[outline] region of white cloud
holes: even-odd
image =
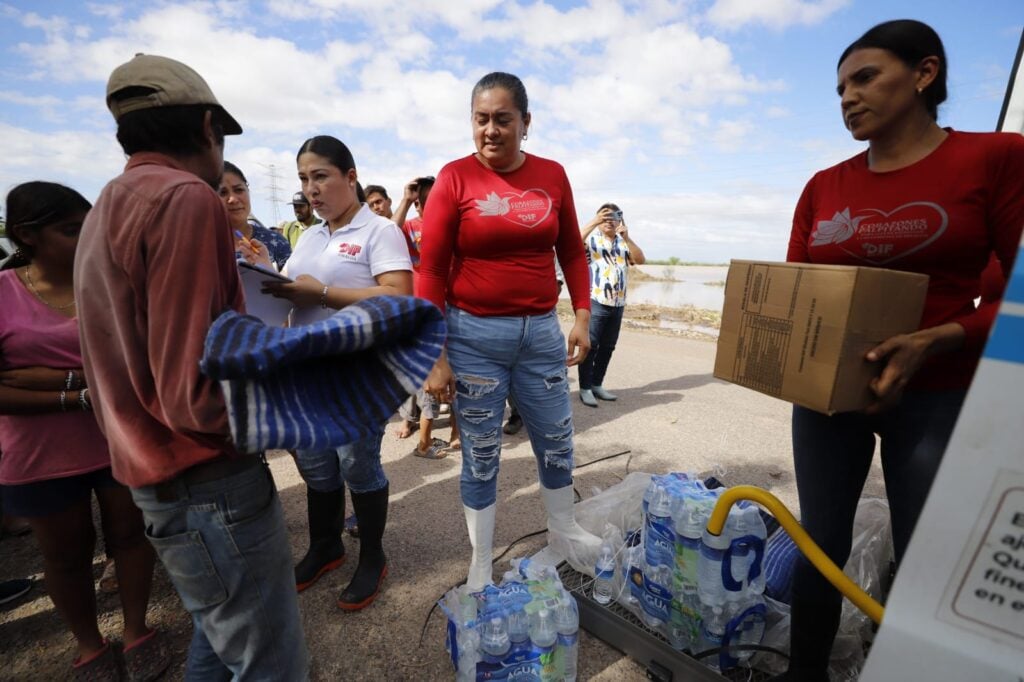
[[[764,224],[787,226],[795,196],[775,199],[755,209],[758,188],[721,189],[737,172],[717,164],[720,151],[743,152],[761,143],[764,120],[785,114],[762,104],[763,117],[749,114],[764,94],[782,90],[780,81],[752,76],[739,65],[727,40],[706,35],[687,5],[664,0],[640,3],[597,0],[565,10],[545,2],[470,2],[381,0],[371,6],[356,0],[305,0],[262,5],[219,2],[189,2],[141,7],[92,4],[90,32],[82,32],[66,18],[14,13],[26,30],[16,52],[18,87],[0,91],[6,109],[50,118],[55,133],[27,132],[29,124],[0,112],[0,123],[13,132],[0,141],[0,156],[15,158],[0,177],[3,182],[27,179],[34,160],[89,195],[121,170],[122,160],[103,101],[104,85],[111,70],[139,51],[181,59],[201,73],[247,133],[227,141],[226,156],[246,172],[252,188],[254,213],[268,223],[291,215],[285,200],[298,189],[293,156],[301,141],[317,133],[341,137],[353,150],[362,183],[384,184],[396,195],[411,177],[436,173],[444,163],[473,151],[469,122],[470,88],[487,69],[520,72],[528,88],[534,117],[526,150],[563,162],[574,187],[581,217],[608,199],[640,202],[631,213],[650,241],[649,254],[693,258],[672,243],[704,253],[699,258],[722,260],[713,250],[777,238]]]
[[[707,17],[713,24],[725,29],[736,29],[746,24],[761,24],[777,30],[796,24],[811,25],[819,23],[835,12],[849,4],[849,0],[820,0],[816,2],[809,0],[716,0],[715,4],[708,10]]]
[[[5,194],[14,185],[30,180],[49,180],[68,184],[93,201],[106,181],[120,173],[125,163],[124,155],[111,132],[98,133],[72,132],[42,133],[0,122],[0,138],[4,163],[0,165],[0,188]]]

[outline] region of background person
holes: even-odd
[[[225,161],[223,173],[218,191],[227,211],[232,233],[236,240],[236,253],[243,242],[239,235],[249,240],[258,240],[269,252],[270,260],[276,269],[281,269],[291,254],[291,246],[285,237],[270,230],[257,221],[250,222],[251,204],[248,183],[242,171],[232,163]]]
[[[245,311],[232,230],[217,191],[223,170],[224,134],[241,134],[241,127],[220,105],[201,76],[181,62],[153,55],[139,55],[114,70],[107,83],[107,104],[117,123],[117,138],[129,158],[124,173],[108,183],[84,223],[75,261],[75,288],[86,376],[96,392],[96,415],[109,443],[114,477],[129,486],[146,522],[147,533],[194,623],[185,679],[306,679],[308,659],[299,613],[283,512],[270,470],[261,456],[241,454],[232,445],[225,404],[219,385],[200,373],[199,362],[210,325],[225,310]]]
[[[380,295],[412,295],[411,266],[404,237],[392,222],[375,214],[361,200],[354,160],[346,145],[332,136],[319,136],[308,139],[297,153],[297,168],[303,190],[324,223],[311,227],[302,237],[283,271],[295,281],[265,283],[265,290],[277,297],[286,298],[296,306],[291,319],[293,326],[313,323],[356,301]],[[342,610],[360,610],[375,600],[388,569],[382,543],[388,512],[389,483],[381,465],[381,441],[385,425],[381,423],[378,434],[335,449],[319,451],[296,450],[296,463],[307,487],[310,548],[294,570],[297,589],[303,590],[344,561],[345,551],[341,538],[345,485],[350,488],[360,541],[359,562],[350,584],[342,591],[337,603]],[[253,260],[259,255],[247,250],[245,255]]]
[[[96,537],[92,512],[92,495],[95,490],[107,550],[116,565],[124,622],[123,639],[126,661],[132,669],[154,677],[167,668],[171,659],[160,637],[145,623],[155,556],[145,537],[142,515],[133,502],[129,490],[112,478],[110,453],[92,412],[92,391],[86,384],[76,319],[77,309],[73,286],[73,263],[82,223],[91,206],[78,192],[54,182],[30,182],[14,187],[7,196],[8,234],[19,250],[0,277],[0,405],[0,475],[5,513],[27,517],[43,556],[46,591],[77,641],[78,654],[72,675],[91,679],[116,678],[119,655],[99,631],[92,568]]]
[[[367,185],[365,189],[366,202],[372,211],[378,215],[390,219],[392,218],[392,201],[384,187],[379,185]]]
[[[310,227],[321,222],[314,214],[308,200],[302,192],[296,192],[290,203],[294,210],[295,220],[291,221],[283,221],[280,226],[281,233],[288,240],[291,250],[295,247],[300,236]]]
[[[794,462],[803,526],[839,567],[849,558],[856,508],[879,436],[896,561],[902,558],[949,439],[998,306],[994,299],[974,308],[981,275],[994,251],[1005,276],[1010,272],[1024,225],[1024,138],[1017,134],[960,132],[937,125],[937,108],[946,98],[947,65],[942,41],[929,26],[905,19],[876,25],[845,50],[838,61],[837,87],[844,123],[855,139],[868,142],[868,150],[812,177],[796,208],[787,259],[793,262],[875,266],[927,274],[930,278],[920,330],[886,340],[867,353],[866,360],[880,366],[880,374],[870,385],[877,401],[863,412],[826,415],[795,406],[792,419]],[[829,655],[841,614],[841,595],[802,557],[793,579],[791,656],[786,680],[827,680]],[[917,227],[892,238],[884,226],[894,219]],[[888,254],[883,263],[869,256],[879,248]]]
[[[598,407],[597,399],[613,402],[618,397],[603,388],[603,382],[619,336],[626,299],[629,266],[643,264],[645,260],[644,253],[630,237],[621,209],[613,203],[606,203],[600,207],[597,214],[581,231],[590,272],[591,315],[589,329],[591,351],[578,366],[580,400],[587,406]]]
[[[587,294],[586,267],[570,185],[561,164],[520,151],[531,121],[525,87],[515,75],[494,72],[480,79],[471,93],[471,121],[476,153],[447,164],[439,174],[425,215],[420,275],[421,295],[447,311],[448,332],[447,355],[442,354],[426,385],[441,401],[454,399],[462,436],[461,494],[473,553],[467,584],[475,590],[492,581],[491,561],[503,414],[507,395],[515,396],[535,453],[549,529],[596,548],[600,541],[577,526],[573,513],[573,418],[568,392],[567,367],[578,363],[588,353],[589,298]],[[557,291],[552,247],[563,267],[572,297],[576,319],[566,344],[555,310]]]

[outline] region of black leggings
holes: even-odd
[[[891,518],[894,549],[897,563],[902,558],[943,456],[965,396],[965,391],[906,393],[898,406],[880,415],[868,416],[861,413],[842,413],[831,416],[794,406],[792,421],[794,461],[802,524],[820,548],[842,568],[850,555],[856,508],[873,459],[877,435],[881,442],[881,459]],[[790,673],[790,679],[827,680],[828,657],[840,622],[842,599],[838,591],[801,555],[794,573]]]

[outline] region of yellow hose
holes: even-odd
[[[772,513],[800,550],[822,575],[857,607],[876,623],[880,624],[884,615],[884,608],[844,574],[842,570],[819,548],[795,518],[777,497],[762,489],[747,485],[741,485],[727,489],[719,498],[707,524],[708,532],[718,537],[722,532],[730,509],[739,500],[748,500],[758,503]]]

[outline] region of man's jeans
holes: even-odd
[[[589,329],[591,348],[586,358],[578,366],[579,385],[581,390],[590,389],[594,386],[603,386],[603,381],[618,340],[625,306],[608,306],[591,299],[591,315]]]
[[[308,678],[308,656],[298,607],[292,560],[281,504],[269,468],[263,463],[217,480],[189,485],[179,478],[158,486],[147,486],[131,490],[134,500],[144,515],[147,536],[157,552],[187,610],[192,614],[194,629],[185,676],[187,680],[303,680]],[[157,499],[168,499],[168,487],[177,499],[167,502]]]
[[[495,503],[505,401],[511,392],[529,435],[536,459],[541,485],[552,490],[571,485],[573,462],[573,417],[569,399],[566,360],[566,343],[554,311],[544,315],[516,317],[478,317],[450,305],[448,309],[448,357],[456,382],[455,404],[462,441],[463,462],[460,487],[464,505],[481,510]]]

